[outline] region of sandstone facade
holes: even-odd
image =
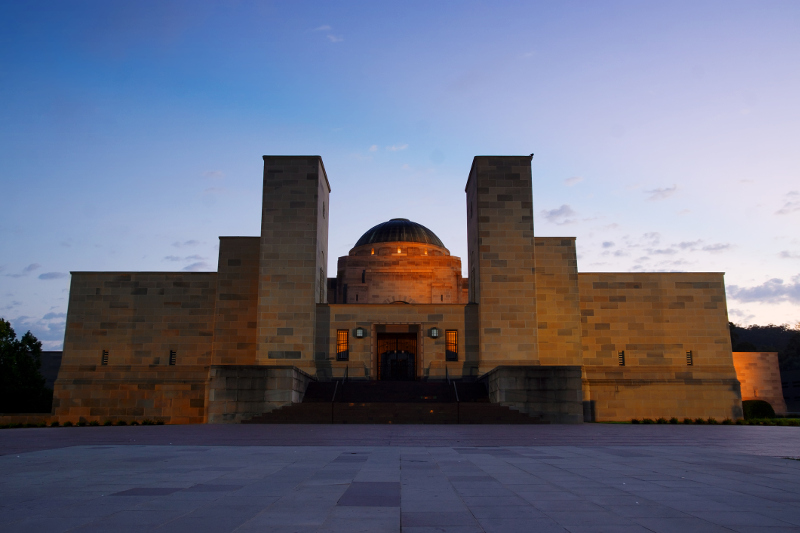
[[[741,394],[731,353],[723,276],[717,273],[650,274],[632,273],[579,273],[574,237],[534,237],[530,156],[481,156],[474,159],[466,185],[468,240],[467,277],[462,279],[460,263],[427,227],[402,219],[387,222],[394,232],[371,230],[339,262],[335,278],[327,273],[329,196],[331,189],[321,159],[316,156],[264,157],[262,229],[259,237],[221,237],[218,270],[214,273],[73,272],[62,367],[55,385],[54,413],[60,420],[160,420],[170,423],[232,422],[301,399],[307,380],[352,379],[485,379],[495,400],[535,413],[547,412],[564,421],[593,420],[670,417],[735,418],[741,416]]]

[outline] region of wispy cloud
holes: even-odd
[[[729,243],[723,243],[703,244],[703,240],[699,239],[694,241],[684,241],[676,244],[672,244],[666,247],[658,249],[649,248],[647,252],[652,255],[670,255],[680,252],[697,252],[699,251],[711,253],[719,253],[727,251],[734,247]]]
[[[332,32],[333,28],[329,25],[321,25],[309,31],[316,32]],[[326,38],[332,43],[336,43],[344,41],[343,37],[335,35],[331,33],[327,33]]]
[[[694,241],[685,241],[681,242],[676,245],[674,245],[683,250],[689,250],[694,249],[701,244],[702,240],[698,240]]]
[[[377,145],[374,144],[369,147],[369,152],[375,152],[379,149]]]
[[[781,278],[773,278],[759,285],[751,287],[742,287],[735,285],[729,285],[727,291],[729,298],[742,302],[779,303],[785,302],[800,303],[800,275],[797,275],[792,278],[790,283],[785,283]]]
[[[660,233],[656,232],[647,232],[642,235],[642,239],[651,246],[655,246],[659,244],[661,237]]]
[[[751,321],[756,316],[745,312],[738,309],[733,308],[729,308],[728,311],[729,316],[735,317],[739,319],[736,323],[747,323]]]
[[[32,263],[25,267],[20,273],[14,274],[7,274],[6,276],[10,277],[17,278],[25,276],[34,271],[42,267],[37,263]]]
[[[602,243],[602,247],[605,248],[610,248],[614,246],[615,244],[614,242],[610,241],[605,241]]]
[[[800,211],[800,192],[796,191],[791,191],[786,194],[786,201],[784,205],[781,209],[775,213],[779,215],[784,215],[799,211]]]
[[[13,300],[9,302],[9,304],[4,307],[0,308],[3,310],[11,310],[16,307],[22,306],[22,302],[14,300]]]
[[[569,205],[565,204],[560,207],[555,209],[541,211],[541,215],[549,222],[559,225],[566,225],[575,222],[575,220],[568,217],[575,217],[577,214]]]
[[[573,186],[583,181],[584,179],[585,178],[578,176],[574,176],[576,177],[571,177],[564,180],[564,183],[568,186]]]
[[[784,250],[785,251],[782,251],[778,254],[780,258],[785,259],[800,259],[800,253],[797,253]]]
[[[175,242],[171,245],[178,248],[185,247],[197,246],[197,245],[201,244],[201,242],[196,240],[188,240],[183,242],[177,241]]]
[[[161,260],[172,262],[192,262],[195,266],[206,260],[208,258],[195,254],[193,255],[185,256],[185,257],[170,255],[166,256]],[[202,263],[202,265],[206,265],[206,263]],[[190,267],[193,265],[189,265]]]
[[[200,271],[208,271],[212,268],[205,262],[199,261],[201,262],[196,262],[189,265],[183,268],[182,270],[185,271],[195,272]]]
[[[60,279],[67,278],[69,274],[61,272],[46,272],[48,273],[43,273],[38,276],[39,279],[44,280]]]
[[[407,149],[409,145],[407,144],[403,144],[401,145],[396,145],[388,146],[387,145],[386,150],[391,151],[401,151]]]
[[[225,177],[225,175],[222,171],[216,170],[211,170],[203,173],[203,176],[207,178],[217,179],[221,179]]]
[[[13,327],[18,334],[26,331],[30,331],[42,342],[45,349],[59,349],[63,342],[65,326],[66,313],[53,313],[51,312],[38,319],[26,316],[21,316],[10,319]]]
[[[672,196],[677,190],[677,185],[673,185],[672,187],[664,188],[659,188],[643,191],[650,196],[646,197],[648,201],[654,201],[666,199]]]
[[[715,243],[717,244],[704,245],[700,250],[712,253],[717,253],[725,251],[731,249],[732,245],[728,243]]]
[[[673,248],[663,248],[659,249],[649,249],[647,250],[649,254],[654,255],[672,255],[678,252],[677,251],[677,250]]]

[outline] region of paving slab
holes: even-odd
[[[168,531],[200,533],[400,531],[625,533],[644,532],[800,532],[800,460],[800,427],[652,427],[588,424],[580,426],[400,426],[175,426],[8,429],[0,431],[0,508],[3,532]]]

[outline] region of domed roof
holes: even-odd
[[[438,237],[430,230],[422,225],[404,218],[395,218],[375,226],[363,234],[354,247],[377,243],[388,242],[414,242],[428,244],[443,248],[445,247]]]

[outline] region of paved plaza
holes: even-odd
[[[277,532],[560,532],[800,532],[800,461],[788,458],[800,458],[800,427],[625,425],[588,424],[571,426],[442,426],[220,425],[0,429],[0,531],[54,531]]]

